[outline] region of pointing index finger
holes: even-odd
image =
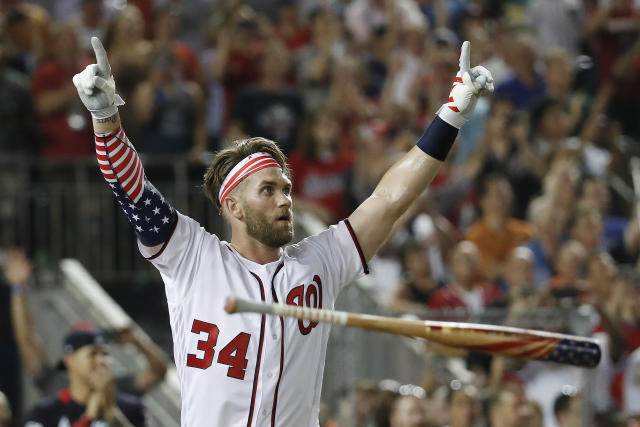
[[[106,51],[98,37],[92,37],[91,40],[92,47],[93,47],[97,62],[99,75],[104,78],[108,78],[111,74],[111,68],[108,60]]]
[[[461,74],[463,74],[470,71],[470,41],[464,41],[461,48],[461,53],[459,63],[460,70]]]

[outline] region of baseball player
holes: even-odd
[[[174,344],[174,357],[181,385],[182,401],[181,423],[186,426],[317,426],[325,353],[330,330],[328,325],[256,314],[227,315],[223,310],[225,299],[229,294],[261,301],[330,309],[343,286],[368,273],[367,262],[387,237],[396,221],[432,180],[453,143],[459,128],[469,119],[481,91],[493,91],[493,80],[488,69],[469,66],[470,45],[466,41],[462,47],[459,72],[448,99],[415,147],[388,170],[373,193],[346,219],[294,245],[286,246],[293,237],[291,182],[285,157],[273,141],[257,137],[236,142],[218,153],[204,176],[204,190],[232,228],[231,242],[227,242],[206,231],[194,220],[176,211],[146,177],[139,157],[120,124],[118,108],[124,101],[117,95],[106,53],[100,41],[94,37],[92,43],[97,61],[72,78],[81,99],[92,114],[99,168],[137,234],[140,251],[159,271],[165,284]]]

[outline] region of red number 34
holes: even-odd
[[[229,366],[226,376],[243,380],[248,362],[246,355],[251,335],[243,332],[238,335],[219,351],[217,362]],[[191,331],[193,333],[199,334],[203,332],[207,333],[207,339],[197,341],[197,349],[204,353],[202,359],[191,353],[187,354],[187,366],[202,369],[207,369],[212,365],[215,354],[214,348],[216,345],[219,333],[219,328],[214,324],[209,323],[194,319]]]

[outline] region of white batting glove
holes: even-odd
[[[92,37],[91,40],[95,55],[97,64],[88,65],[84,70],[73,77],[73,82],[84,105],[91,113],[94,118],[99,119],[103,119],[113,116],[118,111],[117,107],[124,104],[123,100],[115,91],[115,82],[111,72],[111,67],[108,61],[107,54],[100,40],[96,37]]]
[[[477,66],[470,69],[470,41],[465,41],[462,45],[459,66],[460,67],[452,87],[448,101],[438,110],[437,115],[443,120],[449,124],[459,129],[468,121],[475,108],[479,96],[483,91],[494,92],[493,78],[490,71],[482,66]]]

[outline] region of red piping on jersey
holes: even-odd
[[[368,266],[365,258],[359,243],[355,234],[348,219],[346,218],[345,217],[344,222],[357,249],[363,268],[364,273],[367,274],[369,273]]]
[[[264,337],[265,321],[266,316],[264,313],[261,317],[261,326],[259,344],[258,353],[255,372],[251,399],[250,408],[247,424],[247,427],[250,427],[252,424],[252,420],[254,409],[256,392],[258,383],[261,359],[263,342]],[[261,299],[264,303],[266,301],[265,296],[265,292],[263,284],[259,276],[251,272],[251,273],[256,279],[260,285]]]
[[[160,256],[163,252],[167,246],[173,235],[177,226],[177,225],[179,218],[177,215],[177,211],[174,211],[174,215],[176,218],[173,225],[173,228],[170,233],[167,239],[163,244],[159,251],[155,254],[148,258],[145,259],[149,260],[152,260]]]
[[[57,395],[57,397],[62,403],[67,404],[71,403],[72,399],[71,392],[70,394],[70,389],[67,388],[60,390]]]
[[[284,321],[282,316],[279,316],[280,320],[281,328],[281,352],[279,372],[278,378],[275,389],[272,409],[271,422],[271,426],[275,427],[275,421],[277,405],[278,392],[281,379],[283,371],[284,351]],[[274,282],[275,278],[278,273],[282,268],[285,263],[281,262],[276,269],[272,278],[271,283],[271,288],[272,296],[276,304],[279,302],[277,296],[275,289]]]
[[[70,404],[73,399],[71,394],[70,389],[66,388],[59,391],[57,395],[58,400],[62,403],[66,405]],[[80,417],[71,424],[71,427],[89,427],[93,420],[87,418],[85,413],[80,416]]]

